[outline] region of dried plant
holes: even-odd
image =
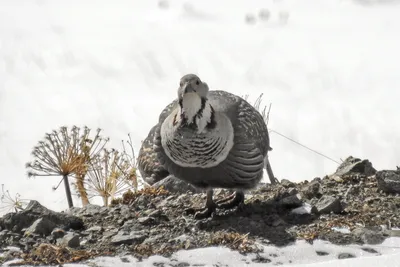
[[[125,161],[129,166],[126,173],[125,171],[124,174],[127,178],[127,180],[131,186],[135,191],[137,191],[139,187],[139,182],[143,182],[143,180],[139,181],[137,174],[137,168],[138,168],[133,146],[133,143],[130,134],[128,134],[128,136],[129,140],[123,141],[122,142],[123,153]],[[129,148],[129,150],[126,149]],[[123,171],[123,169],[120,170]]]
[[[85,184],[88,190],[89,198],[100,196],[103,200],[104,206],[108,206],[111,200],[120,195],[127,190],[133,188],[137,191],[137,186],[136,169],[131,166],[131,162],[125,152],[120,152],[114,149],[110,150],[105,149],[90,161],[90,169],[85,180]]]
[[[267,110],[267,106],[264,106],[264,107],[261,111],[260,106],[262,101],[263,93],[256,99],[256,100],[253,105],[254,108],[260,112],[267,126],[268,126],[269,120],[269,116],[272,104],[272,102],[269,106],[268,111]],[[242,97],[244,98],[247,102],[248,101],[249,95],[246,95]]]
[[[98,155],[98,154],[105,146],[109,139],[101,136],[101,129],[97,129],[96,133],[93,139],[89,138],[91,130],[86,126],[82,129],[74,125],[69,131],[67,127],[62,127],[57,131],[55,130],[50,133],[46,134],[43,141],[39,141],[38,145],[34,147],[32,153],[34,161],[26,164],[29,177],[44,176],[62,176],[66,192],[69,207],[73,207],[72,197],[69,182],[69,176],[75,176],[77,183],[76,182],[80,196],[83,200],[83,204],[87,204],[88,200],[83,181],[88,169],[90,160]]]
[[[2,184],[2,187],[0,199],[1,204],[0,211],[3,212],[10,212],[12,211],[16,212],[21,211],[25,208],[28,203],[29,200],[25,199],[21,199],[20,194],[17,193],[13,198],[8,190],[5,190],[4,184]]]

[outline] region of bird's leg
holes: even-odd
[[[264,166],[266,170],[271,183],[272,184],[279,184],[279,180],[274,176],[271,165],[268,158],[268,155],[266,155],[266,157],[264,159]]]
[[[240,190],[239,190],[235,192],[235,196],[234,197],[231,201],[218,205],[217,208],[222,209],[231,209],[235,207],[244,202],[245,197],[244,196],[244,192]]]
[[[217,206],[217,205],[213,200],[213,189],[209,188],[208,190],[207,188],[207,195],[205,208],[203,208],[203,211],[197,211],[194,216],[195,219],[202,219],[206,218],[211,217],[212,213],[216,210]]]

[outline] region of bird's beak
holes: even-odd
[[[192,87],[190,83],[186,83],[183,85],[182,92],[183,90],[183,95],[187,93],[195,92],[195,91]]]

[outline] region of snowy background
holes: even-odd
[[[86,125],[94,129],[100,126],[111,139],[110,145],[119,148],[120,141],[130,132],[137,152],[151,125],[155,124],[159,113],[176,95],[179,78],[186,73],[196,73],[214,89],[222,89],[241,95],[250,94],[250,100],[254,100],[260,93],[264,93],[264,105],[272,104],[270,128],[340,161],[350,155],[371,160],[376,169],[392,169],[400,163],[400,124],[398,118],[400,111],[400,1],[392,0],[291,0],[279,1],[257,0],[171,0],[160,3],[156,0],[83,1],[79,0],[0,0],[0,184],[5,184],[12,194],[19,192],[23,198],[36,199],[50,208],[60,210],[67,207],[63,189],[53,192],[51,187],[59,182],[59,178],[44,178],[28,179],[24,165],[30,158],[31,149],[46,133],[63,125]],[[337,164],[305,149],[271,131],[271,163],[276,177],[298,181],[335,172]],[[264,8],[271,12],[267,21],[258,15]],[[394,260],[388,256],[374,266],[381,265]],[[327,266],[342,266],[335,263]]]
[[[23,198],[36,199],[54,209],[62,209],[67,207],[63,188],[54,193],[51,187],[59,182],[59,178],[37,178],[28,180],[24,164],[30,160],[31,149],[46,133],[63,125],[86,125],[94,129],[100,126],[111,139],[110,144],[119,149],[121,140],[131,133],[136,151],[157,119],[160,112],[176,95],[179,78],[186,73],[196,73],[214,89],[222,89],[241,95],[249,94],[252,102],[260,93],[264,93],[264,105],[272,104],[270,128],[339,161],[350,155],[370,159],[377,169],[393,169],[400,161],[400,126],[398,122],[400,89],[400,1],[366,0],[287,0],[283,1],[251,0],[172,0],[161,2],[154,0],[83,1],[79,0],[0,0],[0,180],[12,194],[19,192]],[[272,132],[270,161],[276,177],[297,181],[333,173],[338,165]],[[258,13],[267,8],[271,14],[268,20],[261,19]],[[252,22],[246,24],[246,17],[252,17]]]

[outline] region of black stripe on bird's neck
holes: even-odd
[[[196,118],[200,118],[199,119],[203,117],[203,113],[207,103],[208,99],[202,96],[201,100],[201,104],[200,108],[197,112],[192,118],[191,123],[188,123],[188,119],[183,111],[183,98],[179,98],[179,104],[182,111],[180,115],[181,122],[181,126],[190,128],[194,130],[198,130],[198,126],[196,123]],[[215,112],[212,106],[210,104],[211,111],[211,115],[210,122],[205,126],[209,129],[213,129],[216,125],[215,120]]]
[[[215,112],[214,108],[210,105],[211,111],[210,121],[208,122],[206,127],[208,128],[206,129],[214,129],[216,127]]]

